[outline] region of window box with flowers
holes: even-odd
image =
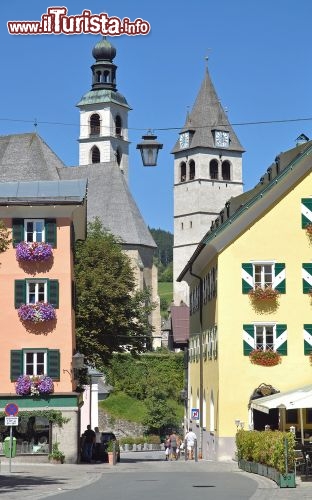
[[[251,300],[254,301],[260,301],[265,300],[272,301],[276,301],[279,295],[279,292],[270,285],[265,287],[257,286],[249,291],[248,294]]]
[[[312,223],[310,223],[305,226],[306,234],[310,237],[312,237]]]
[[[21,321],[29,321],[35,323],[39,323],[48,321],[56,319],[56,313],[54,307],[50,304],[46,302],[40,302],[33,304],[22,304],[18,309],[18,315]]]
[[[21,241],[16,247],[16,259],[20,262],[43,262],[48,260],[52,258],[53,252],[51,244],[43,242],[29,242]]]
[[[278,352],[270,350],[268,350],[254,349],[254,350],[250,352],[249,357],[252,364],[254,364],[264,366],[275,366],[281,363],[281,356]]]
[[[16,394],[23,396],[29,395],[34,396],[42,396],[50,394],[54,392],[54,386],[52,378],[45,375],[33,376],[26,375],[22,375],[18,377],[18,378],[15,384]]]

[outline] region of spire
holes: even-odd
[[[209,74],[208,67],[206,67],[203,81],[191,112],[187,113],[186,122],[181,132],[189,130],[193,132],[190,148],[199,147],[215,148],[214,137],[214,130],[228,131],[230,138],[230,143],[228,149],[242,152],[244,151],[232,127],[217,95]],[[174,153],[179,151],[179,143],[177,142],[172,152]]]

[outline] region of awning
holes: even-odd
[[[303,387],[296,389],[290,391],[277,393],[272,395],[252,400],[250,404],[251,408],[262,412],[269,413],[270,410],[276,408],[293,409],[312,408],[312,385],[308,385]]]

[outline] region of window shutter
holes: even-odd
[[[48,350],[47,355],[48,375],[49,376],[54,380],[59,380],[60,378],[60,351],[58,350]]]
[[[302,278],[303,292],[304,294],[308,294],[311,289],[312,291],[312,264],[310,263],[303,263],[302,266]]]
[[[247,295],[249,291],[253,289],[254,285],[253,272],[253,265],[250,263],[242,263],[242,293]]]
[[[302,228],[305,228],[307,225],[312,223],[312,198],[303,198],[301,201],[301,222]]]
[[[71,245],[71,249],[74,253],[75,245],[75,231],[73,223],[71,223],[70,230],[70,239]]]
[[[18,309],[21,305],[26,303],[26,284],[25,280],[15,280],[15,300],[14,298],[15,304],[15,308]]]
[[[55,308],[59,308],[59,281],[57,280],[49,280],[48,283],[48,302]]]
[[[312,324],[304,324],[304,333],[303,331],[304,339],[304,354],[307,355],[312,354]]]
[[[11,358],[10,367],[10,377],[12,382],[17,380],[19,376],[23,374],[23,351],[21,350],[12,350],[10,353]]]
[[[13,219],[12,222],[12,231],[13,247],[16,247],[18,243],[24,241],[24,220],[22,219]]]
[[[255,349],[255,336],[254,325],[252,324],[244,324],[243,327],[243,352],[244,356],[248,356],[251,352],[251,351]]]
[[[277,325],[276,326],[276,338],[275,347],[277,352],[281,355],[287,355],[287,325],[285,324],[279,324]]]
[[[276,263],[275,266],[275,275],[273,284],[273,288],[282,294],[286,293],[286,281],[285,268],[285,264],[283,263]]]
[[[45,241],[46,243],[50,243],[53,248],[56,248],[57,238],[56,224],[56,220],[54,219],[45,219]]]

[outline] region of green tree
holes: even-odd
[[[155,253],[159,263],[162,263],[165,268],[173,259],[173,234],[167,231],[165,231],[159,228],[157,229],[149,228],[150,231],[154,239],[157,246]]]
[[[75,250],[75,268],[77,301],[76,302],[76,323],[77,347],[85,356],[87,360],[99,368],[110,359],[113,352],[129,352],[134,354],[146,350],[147,340],[151,338],[152,329],[148,318],[153,306],[150,300],[150,293],[148,289],[141,291],[136,289],[136,283],[130,260],[123,250],[117,238],[103,229],[100,221],[97,219],[89,224],[86,241],[78,241]]]
[[[178,426],[178,418],[177,414],[172,406],[168,404],[167,399],[165,393],[154,390],[151,396],[146,401],[147,412],[146,416],[143,421],[143,425],[147,426],[149,433],[154,433],[160,435],[164,433],[167,428],[173,428]]]

